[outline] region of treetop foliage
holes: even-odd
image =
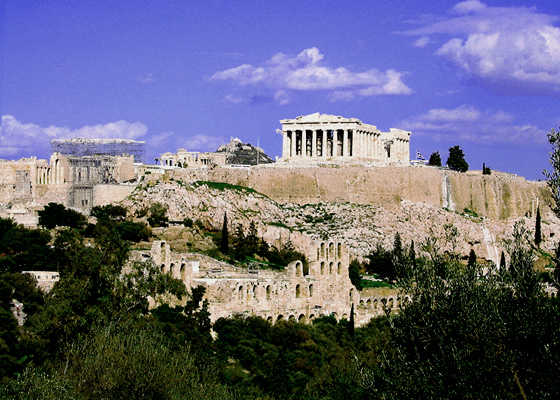
[[[465,173],[469,168],[469,164],[466,162],[464,152],[460,147],[461,146],[457,145],[449,148],[449,155],[446,163],[448,167],[452,170]]]
[[[442,164],[441,157],[439,151],[436,151],[431,154],[429,158],[428,165],[435,166],[441,166]]]

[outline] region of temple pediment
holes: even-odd
[[[339,116],[325,114],[321,114],[318,112],[308,115],[304,116],[300,116],[294,119],[287,119],[279,121],[283,124],[290,124],[313,123],[356,123],[361,124],[360,120],[356,118],[346,118]]]

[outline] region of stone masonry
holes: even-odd
[[[309,322],[318,317],[331,315],[339,319],[349,319],[352,303],[355,307],[355,321],[357,326],[365,324],[373,317],[381,315],[387,310],[392,311],[396,310],[401,301],[409,301],[393,292],[357,291],[351,283],[348,275],[349,255],[347,248],[343,243],[334,241],[315,241],[310,243],[307,250],[309,267],[305,268],[301,261],[292,262],[284,271],[265,270],[256,268],[244,269],[210,259],[204,256],[189,254],[190,260],[185,255],[171,252],[169,245],[164,241],[154,241],[149,256],[162,271],[182,280],[189,289],[202,284],[206,289],[205,297],[209,302],[212,323],[222,317],[230,317],[236,315],[252,315],[259,316],[272,322],[285,319]]]

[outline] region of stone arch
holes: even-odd
[[[329,275],[332,275],[333,273],[333,262],[330,262],[329,265],[329,272],[328,270]]]
[[[297,298],[301,298],[301,285],[299,284],[297,284],[295,290],[295,297]]]
[[[338,262],[337,267],[337,272],[339,275],[342,274],[342,263],[340,262]]]
[[[238,300],[241,301],[243,300],[243,286],[239,286],[238,291]]]
[[[304,314],[300,314],[298,318],[298,322],[304,323],[306,322],[306,318]]]
[[[272,323],[273,321],[273,317],[272,316],[268,316],[267,319],[267,321]]]
[[[334,259],[335,257],[335,250],[334,243],[330,242],[332,243],[329,243],[328,254],[328,259]]]
[[[390,298],[388,302],[388,307],[389,309],[393,309],[394,307],[394,299],[392,298]]]
[[[338,243],[337,248],[337,258],[340,259],[342,258],[342,244],[340,243]]]
[[[321,263],[321,275],[324,275],[325,273],[325,263],[323,260]]]
[[[377,309],[379,305],[379,302],[376,298],[373,302],[373,309]]]
[[[284,318],[285,317],[281,314],[277,316],[277,321],[283,320]]]
[[[163,273],[164,275],[165,271],[165,264],[161,264],[160,270],[162,274]]]
[[[387,300],[388,299],[385,298],[381,299],[381,304],[384,309],[387,305]]]
[[[183,261],[180,266],[180,270],[179,271],[181,280],[185,281],[186,279],[186,265]]]
[[[293,315],[290,315],[288,320],[290,321],[294,321],[296,320],[295,315],[291,314]]]
[[[253,300],[257,300],[258,296],[258,286],[256,285],[254,285],[252,289],[253,293]]]
[[[315,315],[313,314],[312,313],[309,317],[309,321],[311,321],[315,319]]]
[[[268,285],[266,287],[266,300],[271,300],[271,287],[272,286]]]
[[[338,314],[336,312],[332,312],[331,315],[333,317],[338,321]]]
[[[169,271],[168,271],[171,276],[174,277],[175,273],[175,265],[176,264],[172,263],[170,265]]]
[[[317,247],[317,255],[316,259],[319,260],[320,258],[320,247]]]
[[[314,290],[313,284],[310,284],[309,287],[309,297],[313,297],[313,288]]]
[[[371,299],[367,299],[366,303],[366,307],[368,308],[372,308],[371,307],[372,304]]]
[[[321,258],[325,259],[325,247],[326,247],[324,242],[322,242],[320,246],[321,250]]]
[[[341,318],[341,319],[345,319],[348,320],[348,315],[345,313],[344,313]]]
[[[349,300],[352,301],[354,300],[354,289],[352,289],[354,288],[350,289],[349,294]]]
[[[301,261],[296,261],[295,268],[295,275],[298,277],[302,277],[303,275],[303,265]]]
[[[365,304],[363,299],[361,300],[360,300],[359,304],[360,306],[364,306]]]

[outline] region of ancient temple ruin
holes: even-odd
[[[393,128],[388,132],[382,132],[375,126],[363,123],[355,118],[345,118],[338,116],[315,113],[310,115],[281,120],[282,126],[283,143],[282,160],[286,161],[337,160],[343,161],[362,160],[374,160],[389,164],[410,164],[410,152],[409,148],[411,132]]]
[[[305,322],[324,316],[334,316],[337,320],[349,318],[352,304],[354,304],[356,326],[364,325],[373,317],[382,315],[386,312],[396,311],[401,302],[410,300],[409,296],[401,296],[396,291],[388,292],[357,291],[351,282],[348,274],[350,254],[344,243],[337,241],[311,241],[307,247],[308,268],[300,261],[294,261],[283,270],[241,268],[197,254],[181,254],[172,252],[169,245],[164,241],[154,241],[150,252],[137,255],[144,261],[151,259],[163,272],[182,280],[189,289],[202,284],[206,289],[205,297],[209,303],[210,318],[213,322],[222,317],[231,317],[237,315],[250,315],[259,316],[272,322],[284,319]]]

